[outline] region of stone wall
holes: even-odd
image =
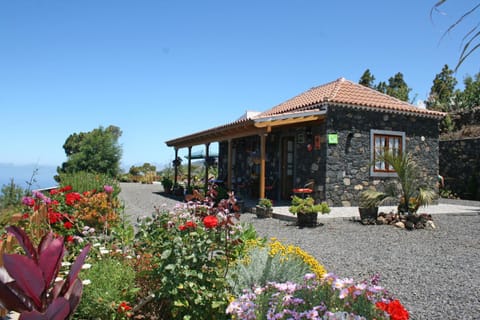
[[[480,200],[480,138],[471,138],[469,139],[464,139],[445,141],[440,141],[440,175],[444,176],[445,184],[445,189],[450,190],[461,198],[471,200]]]
[[[338,137],[338,144],[328,144],[327,153],[325,191],[327,202],[332,206],[357,206],[360,192],[367,188],[372,187],[383,192],[386,185],[397,178],[379,177],[371,177],[370,172],[370,129],[406,132],[406,145],[403,149],[411,153],[421,170],[420,177],[428,187],[437,190],[436,182],[438,175],[438,157],[439,153],[438,138],[438,121],[433,119],[415,117],[389,113],[373,112],[344,107],[329,106],[327,116],[327,133],[336,133]]]

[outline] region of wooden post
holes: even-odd
[[[177,184],[178,167],[176,164],[176,161],[178,157],[178,148],[175,148],[175,152],[174,173],[174,189]]]
[[[266,139],[267,133],[260,135],[260,167],[259,188],[259,197],[261,198],[265,198],[265,177],[266,171],[265,167],[266,149]]]
[[[188,149],[188,168],[187,185],[187,190],[190,189],[191,185],[191,154],[192,146],[189,146]]]
[[[232,139],[229,139],[228,142],[228,148],[227,173],[227,188],[230,190],[232,190]]]
[[[208,189],[208,180],[209,166],[208,162],[209,154],[209,147],[210,143],[206,143],[205,148],[206,146],[205,157],[205,178],[204,185],[206,192]]]

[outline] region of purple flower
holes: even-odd
[[[104,186],[104,190],[107,194],[111,194],[112,193],[114,189],[113,186],[107,185]]]
[[[26,196],[22,198],[22,204],[29,206],[33,206],[35,204],[35,200],[33,198]]]

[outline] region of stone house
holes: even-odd
[[[252,199],[266,197],[277,200],[289,200],[295,188],[301,187],[308,182],[317,201],[326,201],[332,206],[357,206],[360,192],[370,186],[382,191],[395,174],[388,164],[376,160],[376,155],[387,149],[411,152],[422,169],[422,177],[431,188],[436,188],[439,168],[439,123],[445,113],[423,109],[348,80],[341,78],[332,82],[308,90],[264,112],[250,114],[224,125],[167,141],[167,145],[175,148],[176,158],[180,148],[188,148],[190,154],[192,146],[205,144],[207,159],[209,146],[213,142],[219,142],[219,179],[223,180],[227,188],[234,190],[243,197]]]

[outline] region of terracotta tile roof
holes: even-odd
[[[438,117],[443,117],[445,113],[419,108],[408,103],[382,93],[375,90],[342,78],[332,82],[316,87],[310,89],[258,115],[258,117],[262,117],[301,111],[310,109],[320,104],[335,105],[340,105],[365,108],[380,109],[418,114],[418,115]]]

